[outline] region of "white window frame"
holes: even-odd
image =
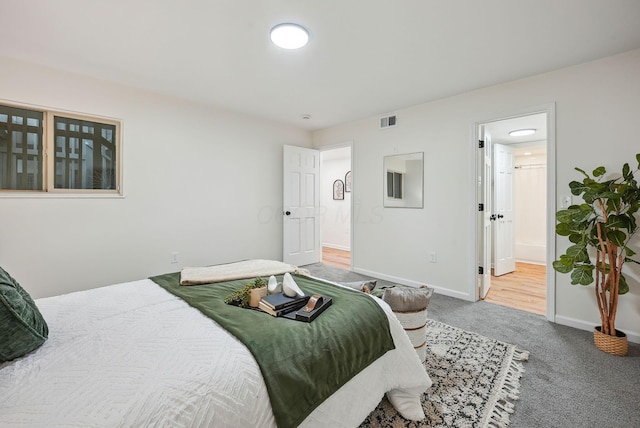
[[[0,100],[0,105],[10,107],[36,111],[43,114],[42,129],[42,169],[41,173],[42,181],[42,190],[8,189],[0,189],[0,197],[13,196],[42,196],[46,195],[67,196],[107,196],[123,196],[122,176],[123,178],[122,163],[122,121],[118,119],[95,115],[74,112]],[[68,189],[55,187],[55,163],[56,159],[55,130],[54,116],[70,119],[93,122],[115,126],[115,165],[116,169],[114,189]]]

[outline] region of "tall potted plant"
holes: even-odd
[[[569,185],[572,195],[581,196],[584,202],[578,205],[573,205],[556,213],[556,233],[561,236],[567,236],[572,244],[560,258],[553,262],[553,268],[560,273],[571,273],[571,283],[586,286],[595,282],[596,299],[601,319],[601,326],[594,329],[594,341],[598,348],[615,355],[626,355],[628,347],[627,336],[615,329],[615,325],[618,303],[618,296],[630,290],[622,269],[625,262],[640,263],[632,258],[636,253],[627,245],[638,229],[636,218],[637,213],[640,208],[640,189],[634,175],[640,170],[640,154],[636,154],[638,168],[632,171],[627,162],[623,165],[621,177],[605,177],[607,170],[601,166],[593,170],[592,175],[579,168],[574,168],[585,176],[582,181],[572,181]]]

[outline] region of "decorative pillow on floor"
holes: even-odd
[[[418,288],[410,287],[393,287],[385,289],[382,299],[389,304],[393,311],[398,312],[411,312],[420,311],[426,309],[429,303],[433,293],[434,289],[426,286],[422,286]]]
[[[366,293],[370,293],[376,286],[378,280],[364,280],[366,281],[346,282],[347,283],[341,282],[340,284]]]
[[[5,270],[0,267],[0,362],[8,361],[22,356],[34,350],[43,344],[48,336],[48,328],[46,323],[32,298]]]

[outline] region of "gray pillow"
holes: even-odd
[[[414,312],[426,309],[429,303],[433,293],[433,288],[422,286],[420,288],[408,287],[394,287],[385,289],[382,299],[387,302],[393,311],[398,312]]]
[[[377,282],[377,280],[364,280],[366,281],[347,282],[345,283],[341,282],[340,284],[366,293],[370,293],[376,286]]]
[[[34,350],[43,344],[48,336],[48,327],[32,298],[5,270],[0,267],[0,362],[8,361],[22,356]]]

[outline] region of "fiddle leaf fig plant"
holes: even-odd
[[[566,236],[572,244],[560,258],[553,262],[553,268],[560,273],[571,273],[571,283],[586,286],[595,282],[596,299],[601,318],[601,332],[616,337],[615,322],[619,295],[629,292],[629,287],[621,268],[625,262],[640,264],[637,260],[631,258],[636,254],[629,246],[630,241],[638,229],[636,216],[640,208],[640,189],[635,177],[640,168],[640,154],[636,154],[638,167],[632,171],[628,163],[623,164],[622,174],[615,178],[606,178],[607,170],[602,166],[594,169],[591,175],[579,168],[574,168],[584,176],[583,181],[572,181],[569,185],[572,195],[582,196],[584,203],[571,206],[556,213],[556,233],[561,236]]]

